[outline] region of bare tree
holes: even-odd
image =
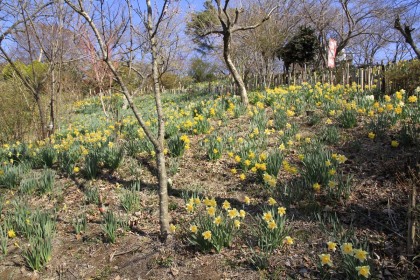
[[[351,45],[353,40],[359,36],[374,34],[376,29],[378,15],[384,15],[386,7],[380,1],[366,0],[313,0],[309,1],[302,1],[303,7],[302,14],[308,21],[318,31],[320,44],[320,56],[325,67],[326,64],[326,56],[329,37],[337,40],[337,53],[339,53],[345,48]]]
[[[157,135],[147,126],[141,114],[133,101],[127,86],[123,78],[114,65],[109,52],[107,51],[109,48],[103,35],[100,31],[95,21],[87,11],[81,0],[74,1],[68,0],[64,0],[70,7],[85,20],[89,27],[93,32],[97,42],[101,58],[112,73],[115,81],[120,87],[127,101],[139,124],[154,147],[156,154],[156,160],[158,171],[160,210],[160,233],[162,241],[167,239],[169,232],[169,220],[167,182],[167,176],[164,151],[164,135],[165,129],[159,80],[159,55],[157,47],[158,45],[158,36],[161,25],[168,20],[170,3],[170,0],[165,0],[161,6],[160,10],[155,17],[150,0],[145,1],[147,10],[144,17],[141,18],[146,28],[148,41],[150,48],[155,106],[158,119],[158,130]],[[131,4],[127,7],[131,10]],[[143,14],[139,9],[139,14]],[[128,5],[131,2],[127,1]]]
[[[230,0],[214,0],[214,6],[208,0],[207,5],[209,10],[204,12],[210,13],[214,13],[217,19],[213,21],[201,17],[197,14],[193,17],[193,21],[190,27],[194,36],[202,38],[213,34],[222,36],[223,44],[223,57],[227,67],[232,75],[240,91],[241,100],[243,104],[248,105],[248,98],[245,84],[242,78],[232,59],[232,35],[240,31],[244,31],[256,29],[258,27],[263,23],[268,20],[277,7],[272,8],[264,17],[255,24],[245,25],[240,24],[240,15],[244,13],[244,9],[241,8],[231,9],[229,7]],[[207,22],[199,22],[203,20],[207,20]]]
[[[234,61],[242,69],[245,85],[251,75],[258,78],[265,86],[271,86],[272,84],[275,71],[280,71],[281,65],[276,59],[276,52],[283,46],[294,30],[300,24],[301,18],[297,15],[298,4],[294,1],[284,1],[273,13],[270,20],[265,23],[258,28],[250,31],[237,34],[233,46],[232,56]],[[263,10],[267,10],[276,5],[279,1],[267,0],[262,4],[258,4],[253,1],[249,1],[249,8],[245,9],[244,18],[251,18],[262,10],[261,5],[264,5]]]

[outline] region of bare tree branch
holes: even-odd
[[[235,28],[232,29],[232,33],[236,32],[237,31],[243,31],[255,29],[259,27],[262,24],[268,20],[269,20],[272,14],[278,7],[277,5],[276,7],[272,8],[269,12],[259,23],[249,26],[243,27],[239,26]]]
[[[399,16],[397,16],[396,20],[395,18],[394,28],[398,30],[402,35],[406,41],[412,48],[416,54],[417,58],[419,58],[420,60],[420,51],[414,41],[412,37],[412,31],[414,31],[414,28],[412,28],[408,25],[406,25],[405,23],[404,28],[401,24]]]

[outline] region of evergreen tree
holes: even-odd
[[[315,30],[310,27],[301,26],[297,34],[291,38],[289,42],[278,50],[277,55],[279,59],[283,60],[283,61],[288,72],[291,64],[296,63],[302,66],[307,63],[314,61],[316,53],[319,47],[318,40],[315,34]]]

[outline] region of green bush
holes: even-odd
[[[34,113],[34,105],[32,100],[25,99],[25,97],[28,93],[19,86],[17,86],[20,82],[16,79],[10,79],[6,81],[0,81],[0,112],[3,112],[0,115],[0,137],[1,141],[8,142],[24,139],[25,136],[31,135],[32,131],[31,127],[33,123]]]
[[[415,88],[420,84],[420,60],[416,59],[411,61],[401,61],[389,67],[385,72],[385,77],[390,85],[390,93],[393,93],[400,89],[404,89],[410,93],[410,94],[414,93]]]

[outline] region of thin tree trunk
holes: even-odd
[[[231,34],[226,34],[223,38],[224,43],[224,47],[223,52],[224,59],[234,79],[234,80],[238,87],[240,92],[241,100],[242,104],[246,105],[246,107],[249,103],[246,88],[241,76],[234,65],[230,54],[231,38]]]
[[[101,104],[103,112],[106,118],[108,119],[109,117],[107,113],[103,99],[103,93],[102,89],[100,89],[99,94]]]
[[[55,105],[54,107],[55,103],[54,97],[55,99],[56,84],[57,82],[55,74],[55,69],[52,69],[51,76],[52,74],[52,86],[50,98],[50,119],[51,129],[49,125],[49,131],[50,135],[54,133],[55,127]]]
[[[408,220],[408,226],[407,247],[407,254],[411,257],[414,252],[414,250],[417,244],[416,243],[416,231],[417,215],[416,210],[417,188],[418,184],[416,183],[419,183],[416,175],[414,175],[414,171],[410,170],[411,171],[413,176],[412,191],[409,197],[408,214],[407,212]]]
[[[44,111],[42,107],[42,103],[40,99],[39,94],[36,97],[35,95],[35,99],[37,106],[39,114],[39,118],[41,130],[41,135],[42,139],[45,139],[47,136],[46,123],[45,118]]]
[[[157,48],[157,44],[155,36],[153,32],[153,28],[152,9],[150,0],[146,0],[147,8],[147,27],[151,46],[152,64],[152,72],[156,107],[158,122],[158,146],[155,147],[156,153],[156,160],[158,171],[159,191],[160,229],[161,239],[165,242],[169,233],[169,220],[168,201],[167,178],[164,150],[164,133],[165,129],[161,99],[161,93],[160,89],[158,65]]]
[[[101,35],[93,21],[81,5],[76,7],[70,0],[64,0],[73,10],[85,18],[94,33],[100,48],[103,59],[114,76],[116,83],[120,85],[122,93],[125,95],[129,106],[133,112],[135,117],[145,133],[147,137],[153,144],[156,155],[156,159],[158,171],[160,208],[160,234],[163,241],[168,237],[169,231],[169,216],[167,190],[167,176],[165,163],[164,148],[163,144],[164,140],[164,123],[159,84],[159,79],[157,53],[156,31],[152,30],[161,22],[162,17],[158,21],[154,27],[152,16],[152,9],[150,0],[146,0],[147,10],[147,21],[145,25],[149,35],[149,42],[151,46],[153,80],[154,84],[156,108],[158,119],[158,137],[156,138],[153,133],[144,121],[133,101],[128,89],[119,73],[117,72],[108,55],[106,46]],[[165,0],[163,4],[165,8],[169,4],[169,0]],[[163,10],[161,16],[163,16]]]

